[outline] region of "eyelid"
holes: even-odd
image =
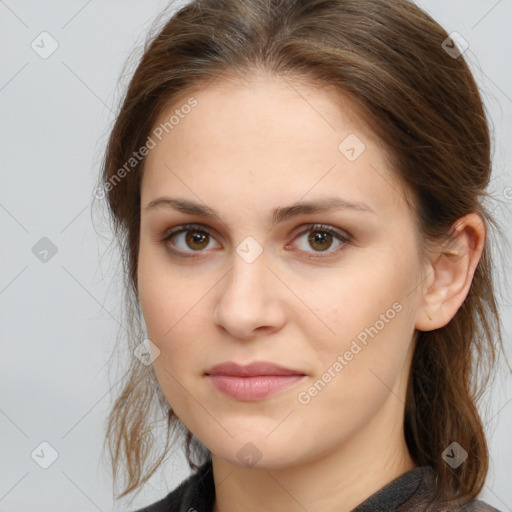
[[[203,232],[209,235],[210,237],[216,239],[211,229],[207,227],[200,224],[183,224],[170,229],[166,231],[163,237],[159,239],[159,242],[165,244],[175,235],[183,233],[189,231],[194,231]],[[184,251],[173,249],[169,249],[174,253],[179,255],[188,254],[184,257],[196,257],[207,251]]]
[[[305,234],[312,231],[323,231],[332,234],[343,246],[334,250],[318,251],[298,251],[309,254],[311,259],[327,257],[337,253],[344,248],[344,246],[352,243],[353,238],[351,234],[346,231],[327,224],[315,223],[311,223],[300,226],[301,231],[293,235],[293,240],[284,247],[289,247],[296,239]],[[200,224],[182,224],[166,231],[165,235],[158,241],[164,244],[170,240],[172,236],[185,232],[194,230],[205,233],[214,238],[213,230]],[[183,257],[201,257],[206,251],[184,251],[171,249],[172,252],[178,255],[187,254]]]
[[[345,231],[330,225],[318,223],[313,223],[302,226],[302,230],[295,235],[291,243],[285,247],[289,247],[296,239],[309,232],[314,231],[326,232],[331,234],[341,243],[341,247],[331,250],[329,249],[325,251],[299,251],[309,254],[309,259],[318,259],[330,257],[343,250],[346,245],[351,244],[353,239],[352,235]]]

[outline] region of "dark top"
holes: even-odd
[[[432,501],[429,497],[436,487],[436,473],[430,466],[421,466],[408,471],[380,489],[356,507],[352,512],[423,512],[427,510],[427,505]],[[163,499],[135,512],[212,512],[215,494],[214,483],[211,460],[209,460],[187,479]],[[472,500],[457,510],[468,512],[500,512],[499,510],[480,500]],[[439,508],[432,508],[441,512],[447,509]]]

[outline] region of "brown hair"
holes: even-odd
[[[220,77],[249,76],[258,69],[313,83],[334,86],[341,95],[352,100],[391,156],[394,169],[412,195],[423,240],[448,240],[455,221],[470,212],[478,212],[488,229],[495,223],[483,205],[491,170],[489,129],[478,88],[462,55],[456,57],[445,50],[448,34],[428,15],[408,0],[195,0],[177,11],[147,46],[130,83],[109,139],[101,178],[117,239],[121,245],[126,279],[128,326],[141,324],[136,285],[140,219],[140,188],[144,159],[120,176],[119,171],[145,143],[163,109]],[[484,430],[476,405],[490,378],[502,340],[492,275],[490,249],[488,240],[466,300],[448,325],[431,332],[419,332],[408,383],[404,429],[408,448],[417,465],[430,465],[438,472],[438,499],[466,501],[480,493],[487,475],[489,455]],[[121,465],[127,470],[128,480],[121,497],[142,486],[157,469],[168,451],[168,442],[156,463],[145,472],[143,467],[150,450],[148,418],[155,398],[167,416],[167,442],[172,428],[180,423],[164,399],[151,367],[145,367],[133,356],[124,387],[109,415],[107,433],[115,480]],[[441,454],[455,440],[470,454],[463,464],[453,469],[444,462]],[[192,459],[195,438],[185,428],[187,456],[191,469],[199,466]],[[133,349],[143,338],[132,329],[128,340]],[[199,459],[206,454],[196,442]]]

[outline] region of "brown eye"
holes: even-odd
[[[310,236],[308,237],[308,241],[315,250],[322,251],[329,249],[333,242],[333,236],[330,232],[316,230],[311,232]]]
[[[300,233],[295,242],[301,251],[310,254],[309,258],[329,256],[342,249],[351,242],[351,236],[330,226],[320,225],[309,226],[307,230]],[[307,238],[303,235],[308,235]],[[330,250],[333,246],[335,248]]]
[[[209,235],[207,233],[196,231],[186,231],[185,242],[188,247],[194,250],[200,250],[205,248],[208,244],[208,239]]]
[[[332,255],[351,243],[351,235],[332,227],[323,225],[312,225],[296,237],[296,242],[301,252],[309,253],[309,258],[322,257]],[[208,249],[216,248],[220,248],[220,246],[209,232],[201,226],[197,225],[184,225],[176,228],[170,232],[161,240],[174,254],[182,256],[199,256],[203,253],[206,253]],[[308,234],[307,239],[304,235]],[[334,246],[333,250],[330,249]]]
[[[210,233],[200,226],[186,225],[175,229],[166,235],[161,241],[163,243],[168,246],[170,250],[177,254],[183,254],[186,256],[196,253],[206,252],[205,249],[212,248],[211,246],[214,239]],[[217,243],[216,247],[220,247]]]

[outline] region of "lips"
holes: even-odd
[[[255,362],[248,365],[242,365],[232,362],[226,362],[215,366],[204,373],[215,389],[223,394],[241,401],[251,401],[260,400],[289,387],[306,377],[304,372],[288,368],[268,362]]]
[[[274,376],[305,375],[305,373],[298,370],[291,369],[268,362],[254,362],[248,365],[240,365],[234,362],[225,362],[215,366],[206,372],[207,375],[221,375],[242,377],[265,376]]]

